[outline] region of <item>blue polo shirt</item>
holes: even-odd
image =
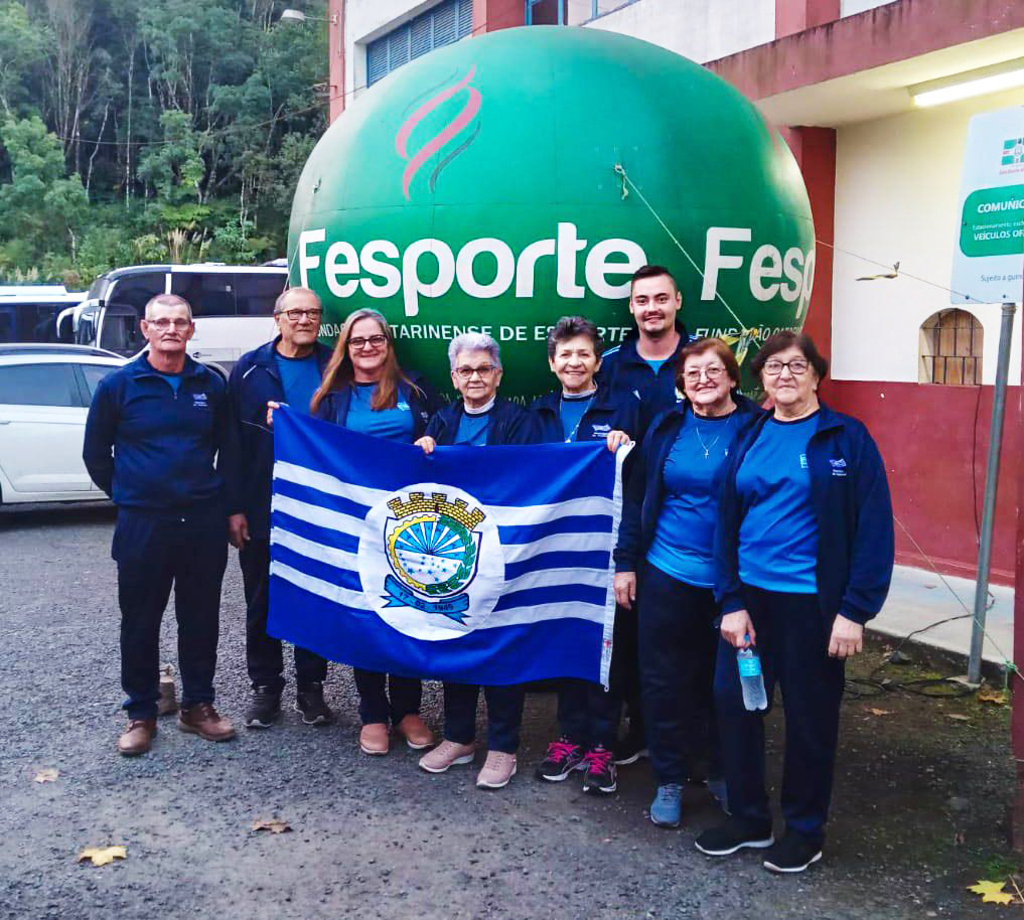
[[[353,390],[345,423],[346,428],[367,435],[410,444],[413,439],[414,420],[411,408],[405,398],[399,395],[396,406],[390,409],[372,410],[371,402],[377,389],[377,383],[355,384]]]
[[[740,428],[734,413],[727,416],[710,418],[698,417],[688,407],[683,423],[667,456],[662,471],[664,496],[653,540],[646,556],[648,562],[676,579],[698,587],[711,588],[714,584],[713,551],[719,492],[716,476],[727,458]]]
[[[816,568],[819,534],[811,493],[811,480],[807,454],[808,443],[817,430],[818,413],[794,422],[785,422],[770,418],[764,424],[760,433],[745,455],[736,474],[736,491],[742,507],[747,509],[739,530],[738,558],[740,579],[743,583],[767,590],[803,594],[817,594]]]
[[[321,376],[316,354],[312,352],[304,358],[292,358],[282,355],[275,349],[274,358],[284,392],[286,401],[290,408],[308,415],[311,399],[321,383]]]

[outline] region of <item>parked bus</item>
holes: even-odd
[[[273,338],[275,329],[272,317],[274,302],[284,289],[287,279],[287,265],[279,264],[252,267],[205,263],[190,265],[148,265],[116,269],[97,278],[88,291],[87,299],[78,307],[62,315],[57,322],[62,340],[70,333],[74,342],[105,349],[132,358],[146,346],[139,325],[146,302],[158,293],[170,293],[184,297],[192,306],[196,332],[187,347],[190,356],[227,374],[242,354]]]
[[[57,341],[56,330],[56,318],[62,311],[79,304],[87,297],[86,292],[70,292],[62,285],[11,285],[0,287],[0,344],[17,343],[52,343]]]

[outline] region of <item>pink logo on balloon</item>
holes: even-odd
[[[395,138],[395,150],[407,163],[403,176],[403,193],[406,200],[410,200],[409,188],[413,179],[428,160],[466,129],[481,108],[481,93],[469,85],[475,74],[475,64],[463,79],[453,86],[440,92],[420,106],[402,125]],[[420,149],[411,155],[408,149],[409,139],[415,127],[437,108],[463,90],[467,90],[467,100],[458,115]],[[430,191],[434,190],[438,175],[452,160],[466,149],[475,139],[480,127],[478,122],[471,135],[437,164],[429,181]]]

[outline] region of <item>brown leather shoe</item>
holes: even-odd
[[[415,750],[421,750],[434,745],[434,737],[432,732],[423,722],[419,715],[414,713],[404,716],[395,729],[404,736],[409,747]]]
[[[197,734],[205,740],[218,742],[233,739],[236,733],[232,723],[227,719],[219,715],[211,703],[197,703],[186,709],[179,710],[177,721],[178,729],[184,732]]]
[[[148,752],[151,748],[153,738],[157,732],[156,718],[152,719],[136,719],[130,720],[126,729],[119,737],[117,744],[118,752],[125,756],[136,756]]]
[[[381,723],[370,723],[363,726],[360,732],[359,739],[360,748],[364,754],[379,756],[387,754],[389,749],[389,736],[387,724]]]

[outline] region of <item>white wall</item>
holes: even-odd
[[[633,4],[598,18],[584,27],[613,31],[643,39],[662,46],[701,64],[775,39],[775,0],[639,0]]]
[[[425,10],[437,4],[440,0],[347,0],[344,13],[345,71],[345,88],[349,102],[364,91],[366,84],[366,43],[376,38]]]
[[[1018,90],[839,128],[837,138],[835,253],[833,288],[833,376],[837,379],[918,382],[918,328],[929,315],[950,307],[951,262],[959,227],[961,169],[970,115],[1022,104],[1024,92]],[[994,382],[1001,311],[997,304],[969,307],[984,326],[983,383]],[[856,281],[856,277],[884,270],[838,250],[843,249],[888,264],[900,261],[900,269],[938,285],[934,286],[904,276],[894,280]],[[1010,383],[1020,383],[1021,320],[1018,312],[1011,358]]]
[[[854,15],[858,13],[884,5],[895,0],[841,0],[840,5],[840,16],[843,17]]]

